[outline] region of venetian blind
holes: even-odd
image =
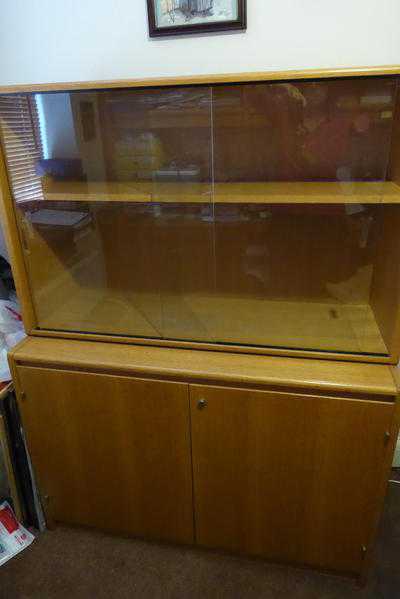
[[[36,163],[42,156],[42,148],[37,105],[34,97],[24,94],[8,96],[0,94],[0,129],[8,170],[10,185],[16,202],[30,201],[43,198],[40,177],[36,175]]]

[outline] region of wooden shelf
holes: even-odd
[[[124,183],[116,182],[95,182],[91,183],[81,182],[62,182],[50,181],[43,184],[43,192],[44,200],[49,201],[103,202],[157,203],[183,202],[188,203],[206,203],[211,201],[211,184],[201,183],[173,183],[131,182]]]
[[[76,288],[73,295],[68,296],[66,289],[65,302],[57,306],[53,305],[51,310],[46,309],[42,310],[40,321],[41,328],[64,330],[69,330],[74,326],[86,331],[97,333],[113,333],[119,335],[135,332],[137,336],[142,337],[160,338],[161,334],[140,309],[135,301],[136,297],[132,293],[115,291],[110,289],[104,290],[93,288]],[[145,298],[150,307],[151,298]]]
[[[388,395],[393,401],[398,392],[389,365],[371,364],[285,357],[277,357],[185,349],[152,347],[117,343],[94,342],[82,340],[76,341],[72,340],[30,336],[25,339],[11,351],[14,360],[20,365],[49,365],[64,369],[68,366],[108,372],[112,369],[141,377],[164,377],[179,380],[199,380],[221,382],[225,384],[250,385],[267,385],[300,388],[319,389],[327,393],[337,391],[358,393]]]
[[[279,204],[387,204],[400,203],[400,186],[392,182],[282,182],[216,183],[213,190],[211,183],[175,183],[129,182],[125,183],[111,182],[107,183],[99,182],[88,183],[84,182],[68,182],[46,181],[43,185],[44,201],[105,202],[159,203],[206,203],[210,202],[228,204],[242,203]]]
[[[148,293],[124,293],[110,289],[105,292],[93,288],[79,290],[60,304],[40,319],[41,328],[56,330],[72,330],[79,322],[79,328],[84,332],[220,343],[343,352],[387,355],[387,350],[371,307],[367,304],[346,304],[324,301],[317,302],[257,299],[222,295],[186,294],[166,294],[162,296]]]
[[[203,128],[211,131],[211,120],[210,109],[201,111],[194,109],[191,111],[183,106],[181,111],[151,111],[133,115],[133,111],[128,111],[124,114],[119,114],[116,121],[115,127],[124,131],[142,131],[168,129],[173,129],[177,130],[182,129],[196,129]],[[272,127],[273,122],[271,117],[262,113],[247,113],[238,106],[237,110],[233,110],[218,114],[218,127],[231,129],[236,128],[264,128],[268,126]]]
[[[215,202],[226,203],[309,204],[361,204],[400,203],[400,187],[392,182],[272,182],[264,183],[216,183],[215,188]]]
[[[326,301],[304,301],[270,300],[225,296],[210,296],[192,295],[186,300],[197,321],[202,323],[208,332],[207,336],[217,342],[263,346],[330,351],[341,351],[353,353],[366,353],[387,355],[387,348],[384,342],[371,307],[367,304],[345,304]]]

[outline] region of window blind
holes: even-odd
[[[16,203],[35,200],[43,198],[40,177],[36,175],[36,163],[43,156],[38,113],[35,97],[24,94],[18,95],[0,95],[0,127],[1,137],[8,169],[9,181]]]

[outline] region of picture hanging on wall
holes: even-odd
[[[233,30],[246,30],[246,0],[147,0],[150,37],[177,35],[182,35]]]

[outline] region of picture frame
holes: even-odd
[[[225,31],[245,30],[247,26],[247,0],[147,0],[147,5],[150,37],[174,36]]]

